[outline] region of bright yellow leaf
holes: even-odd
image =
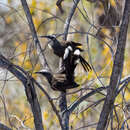
[[[48,112],[46,111],[44,111],[43,114],[44,120],[47,120],[49,115],[48,116]]]
[[[116,7],[116,3],[115,0],[109,0],[111,5],[114,7]]]

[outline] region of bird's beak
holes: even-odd
[[[41,37],[47,38],[52,40],[56,37],[52,35],[45,35],[47,36],[43,36]]]

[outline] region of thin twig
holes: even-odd
[[[38,101],[37,96],[33,82],[31,79],[31,77],[27,74],[26,76],[24,72],[23,74],[20,69],[20,72],[19,69],[15,67],[15,65],[9,61],[3,56],[0,53],[0,67],[4,69],[7,69],[9,71],[15,76],[23,83],[25,90],[28,101],[30,104],[34,118],[34,121],[36,130],[43,130],[42,119],[41,115],[41,111],[40,106]]]
[[[47,62],[43,52],[42,53],[42,49],[37,35],[33,22],[31,14],[28,6],[26,0],[21,0],[21,2],[25,12],[29,25],[32,35],[34,41],[37,51],[37,53],[39,56],[40,61],[43,67],[44,68],[49,70],[50,72],[51,70]]]
[[[89,97],[95,94],[100,91],[102,91],[108,88],[109,87],[101,87],[96,89],[95,89],[83,96],[77,100],[72,103],[68,108],[68,110],[71,114],[77,106],[83,101]]]
[[[12,130],[12,129],[5,125],[1,123],[0,124],[0,130]]]
[[[74,3],[73,7],[72,7],[68,17],[67,17],[64,28],[64,35],[63,39],[66,40],[67,40],[68,31],[69,29],[70,23],[75,11],[78,4],[80,0],[75,0]]]

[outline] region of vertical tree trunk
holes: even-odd
[[[120,31],[119,35],[117,48],[115,56],[113,68],[110,80],[109,87],[108,89],[106,98],[101,112],[100,117],[97,128],[97,130],[104,130],[106,126],[108,118],[108,117],[114,106],[114,102],[116,97],[116,93],[119,86],[120,81],[122,73],[123,66],[124,62],[124,54],[125,50],[126,42],[127,33],[129,20],[130,14],[130,0],[126,0],[124,11],[122,22],[120,29]]]
[[[59,106],[61,115],[62,123],[63,127],[62,130],[69,130],[69,112],[67,110],[67,104],[66,97],[66,93],[62,92],[61,91],[61,95],[59,101]]]

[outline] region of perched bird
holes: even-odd
[[[34,73],[40,74],[44,76],[45,76],[45,77],[48,81],[52,89],[56,91],[61,91],[66,92],[66,89],[70,89],[75,88],[79,86],[73,79],[73,81],[67,80],[66,75],[65,74],[61,74],[55,73],[57,74],[52,74],[52,73],[46,70],[42,70],[38,72],[36,72]]]
[[[60,72],[62,71],[65,72],[63,71],[67,70],[67,73],[71,73],[74,72],[76,66],[78,62],[79,61],[83,67],[86,72],[90,70],[91,70],[91,66],[88,63],[80,54],[80,52],[83,52],[83,49],[79,48],[83,45],[80,43],[79,43],[71,41],[65,41],[59,42],[56,38],[56,37],[52,35],[47,35],[49,36],[42,36],[44,37],[52,40],[52,42],[49,42],[48,46],[53,49],[54,54],[60,57],[60,59],[61,57],[63,61],[62,66]],[[67,69],[65,69],[66,67]]]
[[[79,53],[84,51],[79,47],[83,45],[81,43],[77,43],[72,41],[66,41],[60,42],[55,38],[57,37],[51,36],[42,36],[44,37],[52,40],[53,41],[48,43],[50,44],[48,44],[53,50],[54,54],[61,58],[62,58],[62,64],[59,71],[55,74],[52,73],[46,70],[42,70],[39,72],[35,72],[44,76],[45,76],[49,83],[52,89],[54,90],[66,92],[66,88],[67,89],[75,88],[79,86],[74,80],[74,72],[76,67],[78,63],[78,60],[81,63],[85,71],[89,71],[91,68],[91,67],[88,63],[88,62],[84,60],[84,58]]]

